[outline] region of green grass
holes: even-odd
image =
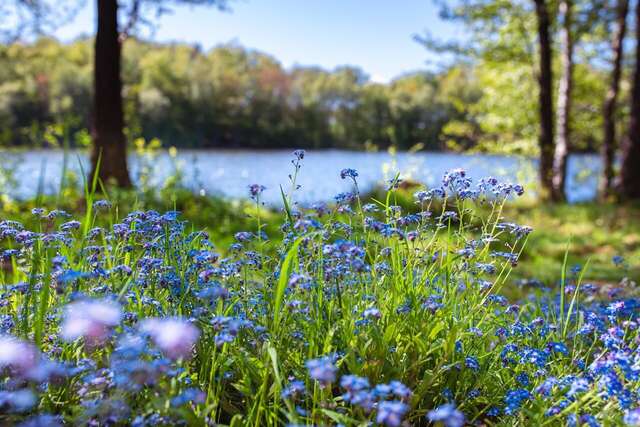
[[[605,283],[617,282],[620,278],[620,268],[614,265],[612,257],[618,255],[623,256],[628,262],[630,268],[629,277],[640,281],[640,204],[619,204],[594,202],[574,204],[552,204],[526,198],[506,203],[502,216],[507,220],[533,227],[528,243],[513,274],[514,278],[536,278],[551,284],[557,281],[561,270],[565,253],[569,243],[568,262],[569,267],[583,264],[589,259],[588,280]],[[394,203],[409,211],[416,209],[412,196],[414,188],[394,192]],[[380,198],[382,193],[378,190],[367,197]]]
[[[620,268],[613,264],[612,257],[618,255],[623,256],[629,262],[631,270],[628,275],[637,280],[640,276],[640,207],[636,205],[621,205],[589,203],[570,205],[564,204],[554,205],[550,204],[514,206],[507,209],[504,214],[517,222],[531,225],[535,229],[530,237],[528,247],[524,252],[518,274],[523,277],[538,277],[544,280],[553,280],[561,269],[566,248],[569,242],[568,265],[583,265],[589,259],[588,280],[606,283],[617,282],[620,278]]]

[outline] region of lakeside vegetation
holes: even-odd
[[[485,61],[474,64],[463,62],[439,70],[408,73],[387,84],[372,82],[365,70],[350,65],[327,71],[318,67],[297,66],[287,70],[272,55],[235,44],[222,45],[209,50],[186,44],[162,44],[129,39],[123,49],[123,96],[127,139],[132,147],[136,138],[157,139],[166,147],[316,148],[377,149],[384,150],[391,146],[401,150],[419,147],[428,150],[471,150],[536,155],[536,100],[526,95],[534,91],[535,81],[528,66]],[[66,45],[49,38],[42,38],[31,44],[0,45],[0,146],[88,146],[92,90],[93,39],[87,38]],[[601,145],[602,115],[592,108],[593,100],[604,96],[606,75],[603,70],[585,63],[576,72],[575,118],[575,151],[598,151]]]

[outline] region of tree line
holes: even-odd
[[[428,149],[445,149],[444,126],[454,120],[463,120],[464,114],[456,109],[455,102],[465,102],[465,94],[455,93],[471,83],[465,70],[456,67],[443,73],[417,72],[400,77],[388,84],[372,83],[364,71],[356,67],[344,66],[330,71],[317,67],[298,66],[287,70],[272,56],[234,44],[222,45],[207,51],[188,44],[160,44],[131,39],[124,45],[122,71],[125,132],[128,138],[158,138],[167,146],[189,147],[306,148],[384,149],[393,145],[405,150],[420,142]],[[41,38],[34,43],[0,45],[0,140],[2,145],[37,146],[44,144],[62,144],[65,137],[71,146],[83,145],[91,120],[93,40],[86,38],[66,45],[50,38]],[[458,146],[470,147],[474,141],[454,135]]]
[[[392,145],[400,149],[409,149],[418,145],[429,150],[476,151],[536,155],[536,99],[529,96],[535,83],[522,66],[503,67],[499,64],[461,61],[436,71],[418,71],[401,76],[385,84],[370,81],[365,70],[349,65],[332,70],[301,66],[285,69],[273,56],[235,44],[222,45],[206,51],[194,45],[154,43],[131,38],[124,44],[122,68],[124,127],[127,140],[159,138],[165,146],[196,148],[226,147],[263,148],[302,148],[385,149]],[[85,38],[66,44],[51,38],[41,38],[34,42],[0,45],[0,141],[3,146],[82,146],[88,144],[92,105],[93,39]],[[592,110],[593,97],[604,93],[604,72],[596,67],[585,66],[579,69],[575,105],[580,109],[578,119],[585,126],[575,126],[576,150],[591,151],[599,149],[602,139],[594,129],[601,120],[601,113]]]

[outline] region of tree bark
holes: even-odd
[[[573,49],[572,26],[572,11],[573,5],[571,0],[562,0],[559,5],[559,11],[563,18],[563,22],[560,30],[561,48],[561,74],[558,91],[557,108],[556,137],[553,168],[553,179],[552,200],[557,201],[565,201],[565,189],[567,170],[567,160],[570,147],[570,122],[573,80]]]
[[[629,200],[632,199],[636,200],[640,199],[640,2],[637,2],[636,9],[636,55],[631,98],[631,112],[628,131],[622,143],[622,163],[617,187],[621,198]]]
[[[131,183],[127,165],[127,157],[126,142],[123,130],[124,126],[122,91],[122,85],[120,73],[121,55],[121,44],[119,40],[118,24],[117,20],[118,8],[117,0],[97,0],[97,13],[98,27],[95,41],[94,62],[94,95],[92,129],[91,180],[98,174],[98,178],[105,184],[112,182],[121,187],[130,187]]]
[[[627,27],[627,17],[629,6],[629,0],[619,0],[617,6],[617,27],[612,41],[613,63],[609,85],[603,109],[603,145],[602,149],[603,175],[600,192],[603,198],[608,198],[612,192],[614,177],[614,169],[613,165],[616,146],[615,115],[622,71],[622,62],[624,54],[623,46]]]
[[[534,0],[537,20],[539,51],[539,70],[538,74],[539,88],[539,103],[540,125],[539,143],[540,153],[539,169],[541,188],[544,196],[550,195],[553,188],[553,169],[554,147],[553,122],[552,77],[552,51],[550,37],[550,20],[546,0]]]

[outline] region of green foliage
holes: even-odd
[[[441,76],[422,72],[400,77],[388,85],[372,83],[360,68],[340,67],[332,71],[309,67],[296,67],[286,71],[274,57],[233,44],[219,46],[209,51],[183,44],[162,45],[130,39],[124,45],[123,58],[124,106],[127,124],[126,134],[131,142],[141,137],[147,140],[159,138],[166,146],[276,148],[298,146],[314,148],[340,148],[361,149],[367,146],[408,148],[420,142],[433,150],[441,147],[442,127],[449,119],[463,118],[446,95],[440,96]],[[64,45],[52,39],[42,38],[32,44],[14,44],[0,47],[0,144],[26,146],[61,146],[67,141],[72,146],[84,145],[90,121],[91,101],[92,39],[85,39]]]
[[[487,54],[472,61],[462,61],[437,73],[418,72],[400,77],[388,84],[371,83],[361,69],[344,66],[331,71],[310,67],[295,67],[288,71],[272,56],[235,45],[224,45],[205,52],[196,47],[181,44],[161,45],[130,39],[125,43],[123,67],[125,113],[127,120],[126,136],[135,148],[138,137],[150,141],[156,138],[165,146],[275,148],[298,146],[313,148],[382,149],[392,146],[406,150],[420,143],[423,148],[535,154],[537,131],[536,84],[532,66],[516,52],[501,54],[516,59],[505,62],[501,57]],[[0,144],[33,147],[85,147],[89,142],[92,66],[92,40],[86,39],[67,44],[44,38],[32,44],[0,45]],[[583,52],[585,60],[577,65],[575,75],[574,105],[572,121],[575,147],[581,150],[596,149],[600,143],[601,112],[597,102],[603,97],[606,81],[605,72],[587,62],[589,52]]]
[[[454,64],[469,64],[466,78],[459,80],[460,87],[469,88],[455,105],[466,112],[462,120],[450,120],[444,128],[444,136],[456,136],[458,140],[446,140],[447,147],[455,149],[472,148],[481,151],[538,155],[537,143],[539,122],[538,103],[536,20],[533,0],[456,0],[439,3],[444,18],[464,28],[465,36],[454,42],[437,39],[428,33],[417,38],[427,49],[442,54],[454,55]],[[600,147],[602,136],[602,107],[609,78],[608,62],[610,58],[611,29],[615,16],[613,3],[579,0],[574,2],[575,20],[572,33],[575,44],[572,107],[570,115],[571,145],[572,151],[595,151]],[[553,67],[555,76],[560,75],[559,50],[554,37],[557,30],[557,1],[547,1],[552,18],[551,29],[553,44]],[[461,146],[459,140],[471,141]],[[622,99],[627,95],[623,86]],[[461,68],[457,65],[452,70]]]

